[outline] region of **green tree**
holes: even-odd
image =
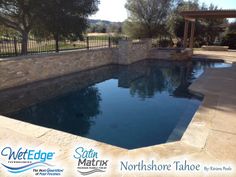
[[[98,6],[99,0],[34,0],[36,5],[38,6],[37,11],[38,17],[37,22],[38,26],[41,30],[51,34],[56,42],[56,46],[55,46],[57,53],[59,50],[59,40],[64,38],[68,39],[75,40],[82,37],[83,32],[87,29],[88,24],[87,19],[88,16],[94,13],[98,10]]]
[[[236,21],[234,22],[229,24],[229,26],[227,30],[227,33],[236,33]]]
[[[230,49],[236,49],[236,22],[232,22],[234,23],[230,23],[226,33],[221,42],[221,45],[228,46],[229,46]]]
[[[122,32],[122,23],[111,23],[108,27],[108,32],[113,33],[121,34]]]
[[[104,23],[100,23],[96,25],[96,32],[101,33],[106,33],[107,31],[107,27]]]
[[[198,1],[197,0],[193,1],[182,1],[184,0],[180,1],[179,2],[174,10],[173,8],[173,12],[169,18],[168,25],[172,33],[177,37],[182,38],[184,35],[184,29],[185,21],[183,17],[180,14],[181,11],[197,10],[201,9],[199,7]]]
[[[215,40],[220,37],[220,34],[226,30],[227,23],[228,23],[227,19],[217,18],[205,18],[207,19],[202,19],[202,23],[204,27],[203,29],[204,35],[208,45],[210,45],[214,44]],[[209,10],[218,10],[218,7],[211,4],[208,9]]]
[[[92,33],[106,33],[107,31],[107,26],[106,25],[101,23],[102,24],[94,24],[90,25],[87,31],[87,32]]]
[[[11,28],[7,28],[6,26],[2,25],[0,25],[0,36],[13,36],[14,34],[14,36],[18,35],[18,32],[15,30]]]
[[[33,13],[36,6],[34,4],[34,0],[0,0],[0,24],[4,25],[4,26],[15,30],[21,34],[22,40],[22,49],[21,53],[23,54],[27,54],[27,50],[28,36],[34,22],[35,14]]]
[[[128,0],[126,4],[126,9],[128,10],[129,14],[128,20],[125,23],[124,28],[126,32],[127,33],[133,37],[146,37],[151,38],[155,36],[163,30],[165,26],[167,19],[173,0]]]

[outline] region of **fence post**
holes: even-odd
[[[108,41],[109,43],[108,44],[109,46],[107,47],[111,48],[111,37],[109,35]]]
[[[17,46],[17,41],[15,36],[14,38],[14,45],[15,55],[17,56],[18,55]]]
[[[89,36],[86,37],[87,45],[87,50],[89,50]]]

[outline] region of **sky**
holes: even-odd
[[[89,18],[93,19],[96,19],[107,20],[115,22],[120,22],[124,21],[127,17],[127,11],[124,6],[127,0],[100,0],[99,11],[94,15]],[[236,0],[199,0],[200,3],[204,3],[203,2],[208,5],[211,3],[212,3],[220,8],[225,9],[236,9]]]

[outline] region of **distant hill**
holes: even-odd
[[[113,23],[116,23],[114,22],[113,22],[105,20],[93,19],[89,19],[89,23],[92,24],[96,25],[97,24],[102,24],[109,25]]]
[[[123,23],[121,22],[114,22],[105,20],[95,19],[89,19],[89,24],[92,25],[103,25],[107,26],[114,25],[120,25]]]
[[[108,33],[106,32],[113,33],[121,33],[122,31],[122,23],[120,22],[113,22],[105,20],[93,19],[89,19],[89,27],[87,31],[87,33]]]

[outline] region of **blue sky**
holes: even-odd
[[[91,17],[91,19],[99,19],[112,21],[116,22],[120,21],[120,22],[124,21],[127,17],[127,12],[124,6],[126,2],[126,0],[100,0],[99,10],[96,14]],[[225,9],[236,9],[236,0],[199,0],[200,3],[206,3],[208,6],[211,2],[212,3],[220,8]]]

